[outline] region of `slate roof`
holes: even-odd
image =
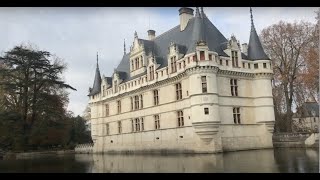
[[[89,93],[88,97],[89,96],[95,95],[99,93],[100,93],[101,89],[101,79],[102,81],[99,68],[98,63],[97,64],[95,76],[93,87]]]

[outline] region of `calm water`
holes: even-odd
[[[9,172],[37,172],[45,173],[54,172],[77,173],[141,173],[149,173],[186,172],[190,173],[197,172],[221,172],[230,173],[238,172],[242,173],[251,172],[277,172],[319,173],[319,153],[318,149],[269,149],[267,150],[259,150],[232,152],[220,154],[202,155],[91,155],[86,154],[64,155],[49,155],[32,159],[8,160],[0,160],[0,173]]]

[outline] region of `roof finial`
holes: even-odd
[[[200,8],[196,7],[196,12],[195,17],[200,17],[200,14],[199,9]]]
[[[97,67],[98,65],[99,60],[98,55],[98,51],[97,53]]]
[[[252,8],[250,6],[250,10],[251,22],[251,27],[254,28],[254,25],[252,12]]]
[[[126,53],[126,49],[125,38],[124,41],[124,56]]]

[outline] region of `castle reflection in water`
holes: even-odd
[[[87,163],[87,172],[98,173],[158,173],[191,172],[189,173],[198,172],[200,173],[205,172],[267,172],[296,172],[301,173],[312,172],[319,173],[319,153],[318,149],[267,149],[261,150],[242,151],[217,154],[189,155],[128,155],[110,154],[106,155],[90,154],[75,154],[75,160]]]

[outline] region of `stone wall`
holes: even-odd
[[[286,147],[298,147],[296,148],[303,147],[319,147],[319,137],[318,139],[319,134],[317,133],[312,134],[310,133],[277,133],[273,135],[273,146],[277,148]]]
[[[75,153],[92,153],[93,151],[93,144],[91,143],[89,144],[80,144],[75,147]]]

